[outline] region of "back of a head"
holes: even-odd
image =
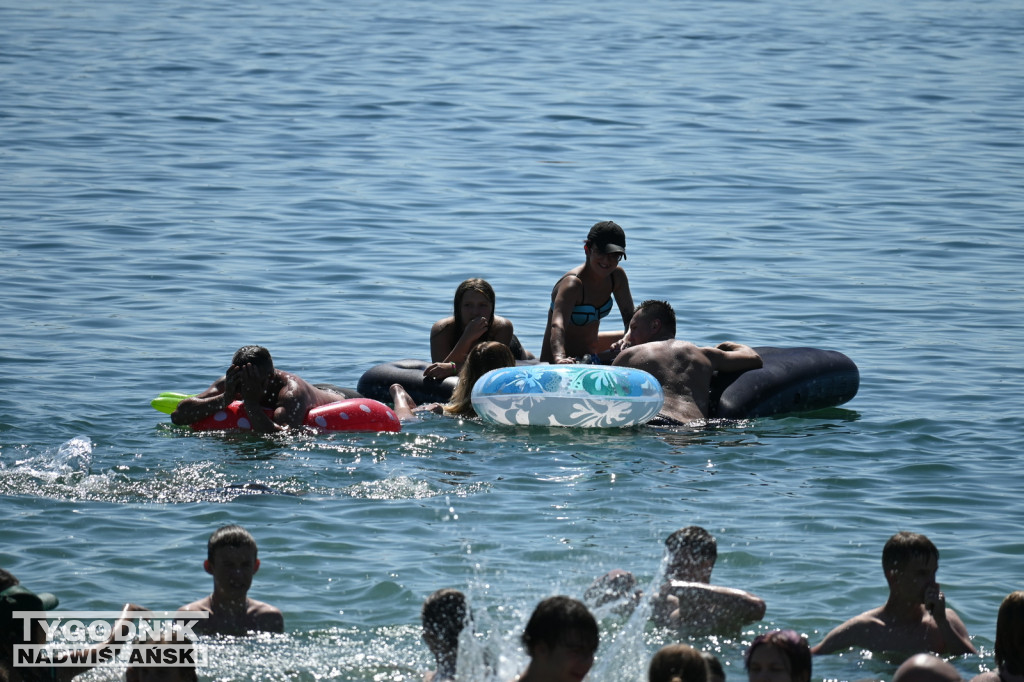
[[[468,605],[465,596],[460,590],[445,588],[436,591],[427,597],[422,606],[421,618],[424,635],[432,649],[436,646],[452,651],[457,650],[459,636],[470,618]]]
[[[929,538],[921,534],[905,531],[901,531],[892,536],[885,544],[882,554],[882,564],[885,572],[906,565],[913,557],[932,558],[939,559],[939,551]]]
[[[708,675],[706,663],[700,652],[686,644],[672,644],[663,647],[652,657],[648,671],[648,682],[706,682]]]
[[[707,678],[708,682],[725,682],[726,678],[725,672],[721,662],[714,654],[705,651],[701,653],[707,669]]]
[[[671,533],[665,541],[665,546],[670,555],[674,557],[690,556],[696,559],[705,559],[713,562],[717,560],[717,541],[707,530],[698,526],[689,526]]]
[[[1024,591],[1015,591],[1007,596],[1002,602],[998,612],[995,641],[995,660],[1000,671],[1004,671],[1016,675],[1024,674]]]
[[[769,632],[756,637],[748,649],[745,658],[745,667],[749,670],[754,653],[760,646],[771,646],[780,651],[788,662],[790,671],[790,679],[796,682],[809,682],[812,671],[812,655],[807,639],[792,629],[783,629]]]
[[[251,345],[239,348],[235,353],[232,359],[232,365],[241,367],[247,364],[251,364],[265,374],[273,371],[274,365],[269,350],[261,346]]]
[[[224,547],[239,547],[252,548],[255,557],[257,553],[257,546],[254,537],[244,528],[238,525],[227,525],[216,530],[210,537],[208,541],[208,560],[213,561],[215,550]]]
[[[481,376],[492,370],[507,367],[514,367],[516,363],[511,351],[508,346],[502,343],[493,341],[485,341],[477,344],[471,349],[459,374],[459,379],[449,402],[445,407],[445,413],[452,414],[474,415],[471,400],[472,389]]]
[[[579,638],[581,644],[596,651],[599,643],[598,627],[595,619],[583,603],[566,595],[560,595],[543,599],[536,607],[527,624],[521,639],[528,653],[532,654],[535,644],[544,643],[548,648],[552,648],[563,642],[570,636],[575,635]]]
[[[670,337],[675,338],[677,327],[676,316],[673,307],[667,301],[650,299],[641,302],[634,310],[634,316],[638,314],[644,315],[647,319],[660,321],[662,330]]]
[[[921,653],[910,657],[899,667],[893,677],[892,682],[960,682],[962,678],[959,672],[949,663],[936,655]]]

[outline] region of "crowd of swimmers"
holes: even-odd
[[[670,303],[652,299],[635,306],[621,261],[625,258],[625,233],[612,221],[595,223],[584,242],[585,262],[564,274],[553,287],[539,362],[607,364],[645,369],[660,381],[666,399],[659,423],[686,424],[706,419],[712,374],[760,368],[762,360],[751,347],[729,342],[703,348],[676,338],[676,318]],[[625,615],[644,604],[654,625],[689,635],[728,632],[762,620],[767,609],[764,599],[743,590],[711,584],[711,573],[717,557],[717,543],[708,531],[692,525],[667,536],[664,581],[655,594],[643,595],[632,572],[617,569],[597,578],[580,600],[562,594],[539,602],[520,639],[530,659],[518,682],[581,682],[591,670],[599,642],[598,625],[590,610],[604,606]],[[775,630],[756,636],[743,659],[750,682],[810,682],[813,657],[852,649],[902,652],[910,655],[894,674],[894,682],[956,682],[961,676],[943,657],[977,653],[960,617],[948,606],[936,580],[939,552],[924,535],[902,532],[891,537],[882,550],[882,567],[890,591],[886,603],[839,624],[814,646],[793,630]],[[433,324],[430,337],[431,361],[423,376],[434,381],[459,376],[451,398],[446,404],[416,405],[400,384],[390,387],[397,415],[405,420],[424,410],[459,416],[474,416],[469,394],[475,381],[490,369],[538,360],[517,340],[512,322],[495,313],[495,291],[483,279],[469,279],[456,288],[452,315]],[[171,417],[175,424],[191,424],[225,408],[230,401],[242,400],[255,432],[273,433],[302,425],[309,409],[359,394],[333,385],[315,385],[275,367],[266,347],[247,346],[237,350],[225,374],[200,393],[181,402]],[[285,631],[281,610],[247,596],[259,563],[255,539],[240,526],[225,526],[210,536],[204,569],[213,577],[213,593],[178,610],[207,613],[192,630],[199,635],[236,635]],[[36,594],[21,586],[14,576],[0,568],[0,680],[70,679],[84,668],[18,668],[11,665],[13,647],[44,636],[38,627],[24,628],[14,611],[50,611],[58,604],[53,594]],[[456,680],[460,632],[474,620],[463,593],[448,587],[427,597],[422,610],[423,639],[435,657],[436,668],[425,675],[425,682]],[[1024,682],[1024,590],[1007,595],[998,612],[994,670],[975,677],[971,682]],[[714,656],[680,643],[661,648],[649,661],[650,682],[724,682],[724,671]],[[147,609],[128,603],[99,649],[114,650],[126,645],[124,624]],[[166,679],[167,670],[128,666],[128,680]],[[611,312],[613,299],[622,317],[623,331],[600,331],[600,321]],[[196,680],[195,668],[176,667],[174,679]]]
[[[596,609],[627,616],[642,605],[654,626],[687,636],[740,632],[741,628],[761,620],[767,611],[764,599],[743,590],[711,584],[711,573],[717,558],[717,540],[700,526],[690,526],[671,533],[665,540],[663,581],[653,595],[643,595],[633,574],[620,568],[596,578],[580,599],[560,594],[542,600],[533,611],[519,639],[530,661],[511,682],[582,682],[593,667],[600,640]],[[814,646],[792,629],[778,629],[758,635],[745,653],[744,664],[749,682],[811,682],[813,657],[852,649],[905,654],[892,682],[959,682],[962,676],[946,659],[977,652],[959,616],[948,606],[936,578],[939,551],[925,535],[902,531],[890,537],[882,551],[882,568],[890,593],[885,603],[839,624]],[[196,635],[245,635],[285,632],[282,610],[248,595],[260,563],[256,541],[246,529],[231,524],[218,529],[209,537],[204,568],[213,578],[213,593],[176,609],[178,618],[189,612],[204,613],[189,630]],[[32,593],[12,574],[0,568],[0,681],[69,680],[92,667],[20,667],[14,664],[16,646],[46,643],[46,630],[34,619],[26,625],[17,611],[50,612],[60,603],[52,593]],[[448,587],[430,594],[421,606],[422,638],[435,660],[434,669],[424,673],[424,682],[453,682],[458,676],[460,644],[464,630],[471,633],[474,619],[464,592]],[[994,669],[974,677],[970,682],[1024,682],[1024,591],[1016,591],[1004,598],[997,615]],[[649,682],[725,682],[724,668],[714,655],[677,642],[660,648],[649,661]],[[125,674],[128,681],[176,680],[193,682],[197,679],[196,666],[165,667],[129,664]],[[145,607],[126,603],[106,640],[93,648],[117,652],[129,641],[125,624],[150,612]],[[192,639],[171,629],[131,643],[192,646]]]
[[[511,320],[496,314],[495,290],[483,279],[473,278],[460,283],[455,292],[452,315],[436,321],[430,331],[431,362],[423,372],[424,380],[442,380],[454,376],[459,377],[451,398],[446,404],[417,405],[402,384],[391,385],[390,396],[399,417],[406,421],[422,411],[465,417],[475,416],[470,399],[473,384],[487,371],[520,363],[607,364],[646,370],[660,382],[666,399],[661,413],[651,424],[684,425],[708,419],[711,381],[715,372],[738,372],[762,367],[762,360],[752,348],[729,341],[705,348],[676,338],[676,315],[669,302],[651,299],[634,306],[627,276],[620,263],[627,255],[624,229],[612,221],[601,221],[591,228],[584,243],[584,263],[566,272],[553,286],[539,360],[520,343]],[[276,368],[267,349],[257,345],[239,348],[225,374],[200,393],[181,402],[171,417],[174,424],[192,424],[226,407],[231,401],[242,400],[254,433],[271,433],[302,426],[309,409],[359,395],[354,390],[320,384],[314,385],[293,374]],[[614,300],[623,322],[622,330],[600,330],[601,320],[611,312]]]

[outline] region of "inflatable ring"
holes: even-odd
[[[859,386],[859,370],[850,358],[840,352],[803,347],[786,348],[766,347],[754,347],[764,362],[762,368],[736,373],[717,373],[712,382],[710,404],[710,417],[724,419],[746,419],[812,411],[840,405],[852,399],[857,393]]]
[[[475,384],[471,394],[473,408],[482,419],[496,424],[605,428],[629,427],[645,423],[657,415],[664,402],[662,388],[656,379],[645,371],[624,367],[589,365],[561,365],[543,364],[501,368],[487,372]]]
[[[316,430],[327,431],[399,432],[401,428],[399,419],[389,407],[378,401],[364,398],[343,400],[322,405],[309,410],[303,424]],[[225,408],[192,424],[191,428],[195,431],[228,430],[251,430],[251,425],[243,403],[235,400]],[[264,408],[269,417],[273,411]]]
[[[384,402],[391,403],[390,386],[396,383],[402,385],[417,404],[437,402],[443,403],[449,401],[458,381],[457,375],[441,380],[423,377],[423,373],[430,363],[421,360],[405,359],[377,365],[366,371],[358,381],[357,391],[365,397]]]

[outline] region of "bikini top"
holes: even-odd
[[[574,306],[570,316],[570,321],[577,326],[584,326],[592,322],[602,319],[608,315],[611,310],[613,301],[610,295],[608,300],[599,307],[589,304],[579,304]],[[559,283],[567,276],[573,276],[579,278],[576,274],[569,273],[559,280],[556,284],[552,292],[552,302],[549,309],[553,310],[554,295]],[[614,288],[614,272],[612,275]]]

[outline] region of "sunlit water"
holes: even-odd
[[[169,610],[210,592],[202,564],[207,536],[220,525],[240,522],[256,534],[262,563],[251,594],[283,608],[287,634],[276,639],[211,642],[209,679],[414,680],[431,664],[417,625],[421,600],[439,586],[466,590],[477,614],[477,634],[464,648],[465,679],[509,679],[527,662],[517,639],[534,604],[553,593],[580,596],[593,578],[611,568],[630,568],[648,590],[658,582],[663,538],[678,527],[700,523],[719,537],[720,558],[712,580],[751,590],[769,604],[765,621],[730,636],[684,638],[721,656],[730,680],[741,679],[743,649],[759,631],[792,626],[815,642],[840,621],[885,600],[880,548],[897,529],[925,532],[941,548],[940,584],[982,653],[953,661],[966,676],[991,665],[997,604],[1024,581],[1021,316],[1024,10],[1017,2],[889,2],[395,3],[21,2],[0,9],[0,322],[0,562],[35,590],[57,592],[63,609],[112,609],[127,600]],[[633,299],[666,298],[677,307],[683,339],[839,349],[858,362],[861,393],[844,407],[812,415],[676,430],[576,431],[509,429],[437,417],[408,425],[401,434],[340,434],[270,438],[181,432],[147,404],[157,392],[205,389],[244,343],[267,345],[279,366],[311,380],[350,386],[374,363],[428,354],[428,326],[448,312],[455,285],[469,275],[488,278],[526,346],[538,352],[551,285],[582,258],[581,242],[593,221],[611,218],[626,228]],[[600,611],[602,641],[592,681],[643,680],[649,655],[678,635]],[[890,678],[895,661],[854,652],[815,659],[814,679]],[[90,677],[113,680],[121,671],[105,668]]]

